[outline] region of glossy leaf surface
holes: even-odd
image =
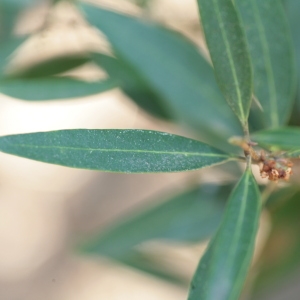
[[[82,97],[106,91],[116,87],[116,83],[110,79],[97,82],[89,82],[63,77],[46,77],[48,78],[25,79],[17,79],[5,80],[0,83],[0,92],[7,95],[15,98],[33,101],[50,100]]]
[[[89,130],[79,129],[77,130],[66,130],[5,136],[0,138],[0,151],[11,154],[44,162],[77,168],[115,172],[136,173],[161,172],[171,172],[192,170],[210,166],[232,159],[232,157],[201,142],[183,137],[161,132],[141,130]]]
[[[184,122],[199,132],[205,141],[215,146],[220,145],[226,145],[225,141],[236,132],[242,132],[238,122],[220,93],[210,66],[199,53],[195,46],[177,34],[138,19],[88,5],[81,5],[87,17],[88,22],[97,27],[106,35],[113,46],[118,56],[140,75],[155,92],[160,95],[160,99],[164,101],[162,105],[169,111],[171,115]]]
[[[252,73],[250,60],[245,38],[239,19],[232,0],[198,0],[201,18],[202,23],[208,47],[215,71],[215,75],[221,90],[227,101],[244,126],[247,122],[252,98]]]
[[[251,57],[254,75],[254,94],[261,104],[263,109],[263,113],[260,109],[255,109],[253,119],[258,118],[262,121],[263,127],[276,127],[284,125],[289,119],[295,96],[295,81],[296,83],[294,55],[291,41],[291,37],[281,1],[282,0],[236,0],[235,4],[241,16],[242,22],[246,31],[246,35]]]
[[[200,262],[192,282],[188,300],[237,300],[242,289],[250,264],[253,253],[255,240],[260,213],[260,196],[257,184],[249,168],[244,174],[229,198],[222,222],[216,234],[212,239],[205,253]]]
[[[272,146],[278,147],[280,149],[284,150],[288,150],[298,148],[300,149],[300,128],[298,127],[282,127],[280,128],[260,131],[253,134],[252,137],[253,141],[257,142],[261,145]]]
[[[106,230],[100,236],[95,238],[88,244],[84,248],[85,251],[94,252],[116,258],[126,257],[133,247],[145,241],[153,239],[171,240],[185,242],[194,242],[205,239],[215,232],[220,222],[224,207],[224,196],[228,195],[230,190],[229,186],[220,187],[210,184],[206,184],[193,189],[160,204],[143,210],[125,218]]]

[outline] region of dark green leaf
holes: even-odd
[[[120,221],[109,228],[84,247],[84,251],[93,252],[116,258],[126,257],[133,247],[145,241],[153,239],[171,240],[189,242],[193,242],[205,239],[215,232],[220,221],[224,206],[224,198],[229,195],[230,190],[228,186],[220,187],[210,184],[206,184],[186,192],[158,205],[140,211]]]
[[[106,91],[116,87],[116,83],[110,79],[97,82],[88,82],[65,77],[44,77],[46,78],[26,79],[17,79],[5,80],[0,83],[0,92],[9,96],[16,98],[32,101],[50,100],[71,98],[82,97]]]
[[[224,216],[221,225],[216,234],[212,239],[204,255],[201,260],[193,279],[188,300],[234,300],[238,299],[246,277],[252,257],[260,213],[260,197],[258,187],[250,169],[247,169],[240,181],[230,196]]]
[[[262,120],[263,127],[276,127],[284,125],[289,119],[295,97],[295,83],[296,81],[293,50],[291,42],[291,37],[281,1],[282,0],[235,0],[236,7],[240,13],[243,24],[246,31],[246,35],[251,56],[254,75],[254,93],[262,106],[263,112],[258,109],[254,112],[253,118]]]
[[[279,148],[280,149],[285,150],[296,149],[296,148],[300,149],[300,127],[282,127],[280,128],[260,131],[253,134],[252,137],[253,141],[257,142],[261,145],[264,145],[270,147],[274,146]]]
[[[177,119],[182,120],[201,133],[201,138],[215,146],[226,147],[228,138],[236,133],[241,134],[241,129],[234,115],[224,100],[217,87],[211,67],[198,52],[197,48],[179,35],[156,26],[150,23],[146,23],[140,20],[88,5],[82,5],[89,22],[99,28],[106,35],[116,51],[116,54],[141,76],[164,103],[161,104]]]
[[[119,59],[114,58],[103,54],[97,53],[92,53],[91,56],[92,60],[104,69],[108,73],[110,77],[117,80],[120,84],[124,92],[130,97],[142,108],[154,116],[159,117],[165,119],[172,119],[169,113],[165,107],[163,107],[163,101],[157,93],[156,93],[148,86],[147,81],[143,80],[137,72],[124,62]]]
[[[258,262],[259,267],[259,271],[255,277],[254,286],[254,293],[251,299],[255,300],[258,299],[262,300],[266,299],[266,292],[269,291],[276,292],[286,287],[286,282],[291,280],[292,276],[298,274],[300,263],[300,237],[299,233],[300,229],[300,220],[299,216],[300,212],[300,194],[298,190],[298,193],[282,195],[282,199],[271,206],[269,211],[272,222],[272,228],[261,256]],[[298,295],[291,298],[294,299],[299,299]],[[280,299],[292,299],[289,297],[285,298],[277,298]]]
[[[0,151],[7,153],[40,161],[55,164],[77,168],[115,172],[136,173],[163,172],[171,172],[192,170],[210,166],[224,162],[234,158],[201,142],[183,137],[162,132],[139,130],[91,130],[79,129],[77,130],[66,130],[26,134],[6,136],[0,138]]]
[[[236,11],[232,0],[198,0],[201,17],[207,43],[211,57],[215,70],[216,77],[222,92],[231,107],[240,120],[243,126],[246,127],[252,98],[252,73],[250,60],[244,34]]]
[[[32,65],[24,69],[17,70],[12,74],[9,75],[9,78],[34,78],[50,76],[56,75],[65,72],[83,65],[89,61],[87,57],[76,55],[69,54],[67,55],[56,57],[46,60],[40,62]]]

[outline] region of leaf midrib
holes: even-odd
[[[48,149],[70,150],[79,151],[90,151],[95,152],[93,151],[102,152],[113,152],[140,153],[161,154],[177,155],[194,156],[219,157],[223,157],[230,158],[230,156],[225,154],[219,153],[221,154],[215,153],[211,153],[189,152],[184,152],[174,151],[170,152],[166,151],[148,150],[138,150],[130,149],[98,148],[83,148],[75,147],[53,146],[43,146],[37,145],[15,144],[10,144],[10,146],[15,147],[37,148]],[[0,152],[1,150],[1,145],[0,147]]]
[[[221,31],[222,38],[224,42],[226,51],[230,65],[234,82],[235,90],[237,95],[238,101],[238,107],[240,111],[240,117],[241,121],[245,121],[245,116],[243,108],[241,104],[242,103],[241,94],[241,93],[238,87],[239,85],[238,77],[237,77],[235,65],[232,56],[231,52],[232,53],[230,45],[227,40],[227,36],[225,31],[224,30],[224,23],[223,23],[220,11],[217,0],[213,0],[213,3],[215,7],[216,11],[216,16],[218,20],[220,29]],[[235,110],[233,103],[231,103],[231,107]]]
[[[266,42],[266,35],[260,14],[256,2],[252,0],[250,0],[253,10],[255,11],[254,16],[258,30],[259,38],[260,39],[263,51],[263,57],[265,62],[266,70],[267,73],[269,77],[269,79],[267,82],[270,98],[269,96],[269,101],[271,109],[271,127],[275,127],[279,126],[278,114],[277,95],[276,90],[275,79],[273,75],[273,70],[271,61],[270,57],[270,50],[267,43]]]
[[[235,245],[240,238],[242,234],[242,223],[245,216],[246,209],[247,205],[247,201],[246,200],[249,189],[249,180],[250,175],[251,175],[249,170],[247,170],[247,177],[245,180],[245,187],[244,192],[242,196],[242,204],[236,226],[238,229],[234,235],[233,241],[232,245]],[[231,266],[232,262],[236,256],[237,248],[238,247],[233,247],[232,250],[232,254],[231,254],[229,259],[230,263]],[[236,290],[237,286],[235,285],[231,291],[229,299],[230,297],[236,293]],[[244,263],[242,263],[240,270],[244,267]],[[237,282],[239,279],[238,278],[237,276]],[[239,271],[238,274],[240,273]]]

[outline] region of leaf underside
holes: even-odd
[[[164,172],[173,172],[199,169],[218,164],[234,158],[201,142],[183,137],[161,132],[141,130],[99,130],[79,129],[77,130],[65,130],[6,136],[0,138],[0,151],[11,154],[44,162],[77,168],[115,172],[135,173]]]

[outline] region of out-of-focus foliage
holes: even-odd
[[[260,122],[262,127],[277,127],[286,124],[290,117],[295,97],[296,76],[295,71],[294,55],[292,47],[290,32],[281,1],[267,0],[262,1],[258,0],[237,0],[235,3],[241,15],[246,34],[248,44],[250,52],[254,75],[254,95],[261,104],[263,111],[258,108],[253,111],[257,128]]]
[[[295,182],[272,194],[272,185],[262,188],[262,198],[251,170],[251,163],[270,168],[270,173],[281,167],[287,157],[300,158],[299,127],[287,127],[295,98],[295,83],[300,81],[296,78],[294,59],[296,55],[298,72],[300,68],[300,43],[299,32],[300,8],[298,0],[284,0],[288,19],[279,0],[197,0],[212,65],[205,59],[195,44],[180,34],[153,22],[96,6],[72,1],[89,23],[105,35],[113,51],[108,55],[94,49],[80,54],[68,54],[48,58],[23,68],[9,69],[12,54],[28,38],[14,36],[14,30],[19,14],[37,2],[31,1],[4,0],[0,4],[0,93],[28,101],[39,101],[82,97],[119,88],[139,106],[153,117],[169,121],[188,130],[202,141],[167,133],[143,130],[66,130],[5,136],[0,137],[0,150],[6,153],[54,164],[78,168],[127,173],[168,172],[194,170],[237,159],[247,163],[246,171],[230,195],[232,185],[219,187],[214,183],[202,185],[162,203],[140,210],[110,226],[85,247],[86,253],[102,254],[161,278],[179,282],[183,280],[163,269],[140,251],[138,246],[150,240],[169,240],[179,242],[199,242],[214,234],[194,276],[188,299],[223,300],[237,300],[242,290],[251,262],[261,207],[261,198],[267,200],[265,208],[272,216],[273,228],[264,253],[258,262],[255,296],[266,286],[272,286],[299,264],[298,209],[297,201],[299,194]],[[92,63],[106,72],[106,79],[91,81],[76,79],[68,72],[87,63]],[[244,151],[244,156],[238,157],[232,153],[243,153],[226,141],[234,135],[242,135],[244,130],[244,137],[236,140]],[[256,153],[248,133],[250,127],[250,135],[258,149],[267,148],[266,154]],[[131,0],[142,8],[147,8],[151,1]],[[293,124],[299,125],[299,104],[293,115]],[[49,9],[59,6],[62,1],[52,0]],[[288,151],[285,155],[276,150]],[[213,177],[221,170],[216,168]],[[41,31],[48,28],[46,22]],[[224,211],[225,199],[229,199]],[[255,105],[252,98],[257,98]]]

